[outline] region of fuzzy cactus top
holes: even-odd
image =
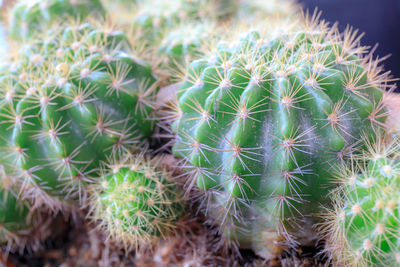
[[[45,204],[55,210],[59,205],[58,199],[85,197],[85,184],[98,177],[100,163],[110,157],[114,157],[131,150],[151,135],[154,125],[152,117],[152,101],[157,89],[157,83],[150,64],[136,57],[133,48],[135,44],[124,32],[102,29],[88,24],[66,27],[62,32],[48,36],[43,41],[24,46],[17,59],[2,67],[0,74],[1,94],[0,110],[1,156],[0,162],[8,176],[12,176],[20,188],[20,195],[31,200],[38,205]]]
[[[191,168],[197,187],[204,192],[202,202],[208,205],[206,211],[217,218],[227,236],[240,242],[241,246],[252,246],[256,251],[264,250],[267,257],[276,250],[275,246],[284,240],[293,245],[297,235],[301,243],[316,235],[310,234],[314,214],[320,211],[321,204],[330,201],[327,197],[331,175],[329,171],[332,165],[338,164],[356,149],[362,133],[373,140],[385,117],[385,112],[382,106],[382,77],[378,76],[379,69],[369,57],[363,58],[364,48],[359,46],[359,37],[349,29],[342,36],[335,27],[331,29],[316,16],[290,27],[280,28],[263,35],[256,31],[250,32],[239,40],[219,44],[216,54],[190,63],[186,77],[178,91],[178,102],[173,129],[178,136],[173,150],[176,155],[185,159],[186,167]]]
[[[16,40],[27,39],[35,36],[43,31],[46,31],[49,26],[56,21],[59,23],[66,19],[71,19],[82,20],[87,17],[90,13],[103,16],[105,12],[100,0],[20,0],[15,6],[11,12],[11,18],[9,32],[10,36]]]

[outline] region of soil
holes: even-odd
[[[241,250],[237,252],[228,249],[219,242],[221,240],[212,227],[204,223],[204,218],[194,218],[186,219],[176,234],[154,246],[152,250],[134,251],[127,253],[117,248],[117,246],[109,241],[97,230],[95,225],[80,218],[65,223],[63,217],[56,217],[50,226],[52,234],[35,252],[25,249],[22,253],[12,252],[7,255],[0,256],[0,267],[13,267],[17,266],[26,267],[102,267],[111,266],[120,267],[124,266],[151,267],[159,267],[180,266],[184,267],[211,266],[242,266],[246,267],[267,266],[302,267],[321,266],[328,266],[317,248],[311,247],[305,247],[272,261],[266,261],[256,256],[251,250]]]

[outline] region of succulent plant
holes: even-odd
[[[364,267],[369,266],[400,266],[400,224],[399,203],[400,181],[399,140],[395,140],[391,145],[380,142],[370,146],[368,151],[364,155],[361,160],[357,160],[338,170],[338,181],[341,186],[332,193],[335,204],[330,213],[326,214],[327,221],[322,224],[322,232],[327,240],[327,250],[333,258],[335,264],[342,264],[346,266]]]
[[[364,58],[365,48],[360,46],[357,34],[348,28],[342,36],[336,27],[330,28],[323,22],[318,22],[319,15],[316,13],[302,21],[262,34],[253,30],[237,41],[221,43],[216,54],[192,62],[188,68],[186,78],[178,89],[174,123],[172,127],[177,136],[173,151],[176,156],[183,158],[184,166],[194,173],[189,185],[197,185],[207,214],[215,218],[228,238],[239,243],[243,247],[251,247],[266,258],[297,242],[305,243],[315,236],[311,229],[321,206],[328,203],[329,182],[332,177],[330,170],[332,165],[339,164],[358,148],[361,132],[370,140],[374,140],[386,116],[381,99],[386,76],[379,76],[379,66],[368,56]]]
[[[200,57],[206,49],[206,44],[211,42],[211,40],[215,34],[216,29],[211,22],[207,23],[208,22],[198,23],[181,24],[169,32],[163,39],[159,47],[159,51],[169,67],[176,67],[176,65],[183,66],[187,63],[191,62],[192,60]]]
[[[24,39],[28,39],[43,31],[46,31],[49,26],[55,22],[59,22],[66,19],[75,19],[82,20],[90,14],[96,14],[104,16],[105,12],[99,0],[21,0],[16,4],[11,12],[11,18],[9,30],[9,33],[12,38],[19,40]]]
[[[294,15],[300,11],[299,5],[296,0],[271,0],[267,1],[259,0],[239,0],[237,6],[237,15],[238,19],[244,20],[248,23],[253,23],[261,21],[268,18],[278,18],[282,19],[286,17]]]
[[[24,230],[28,228],[29,224],[29,217],[28,219],[29,210],[27,206],[17,200],[17,199],[12,193],[7,191],[3,189],[0,189],[0,245],[7,243],[11,244],[13,242],[17,241],[19,232]]]
[[[93,193],[89,205],[93,219],[100,222],[99,225],[109,236],[113,240],[123,245],[126,249],[135,248],[151,245],[156,241],[173,231],[176,226],[177,221],[185,215],[184,211],[185,207],[179,187],[172,180],[171,172],[167,171],[165,167],[161,167],[160,163],[162,159],[159,155],[149,160],[142,155],[138,155],[133,157],[129,157],[123,160],[113,162],[104,169],[102,177],[97,184],[93,186]]]
[[[0,73],[1,94],[0,109],[0,130],[2,138],[0,140],[0,164],[4,169],[6,174],[14,179],[20,188],[20,198],[32,200],[34,206],[46,205],[55,210],[62,205],[62,200],[85,198],[85,185],[98,177],[100,164],[109,157],[117,157],[123,153],[129,152],[151,136],[155,123],[152,113],[152,102],[157,90],[157,81],[153,75],[151,65],[134,54],[134,45],[127,35],[120,31],[104,30],[89,24],[84,24],[77,26],[72,26],[39,42],[24,46],[17,60],[2,67]]]
[[[137,14],[134,19],[134,23],[136,30],[141,32],[144,39],[151,45],[155,43],[159,43],[170,30],[175,28],[179,25],[207,20],[217,20],[219,16],[218,10],[216,6],[219,1],[211,0],[202,1],[198,0],[176,0],[170,1],[154,0],[152,1],[146,1],[138,4],[137,9]]]

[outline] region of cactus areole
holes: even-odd
[[[134,147],[149,138],[153,131],[154,123],[152,119],[152,100],[158,87],[149,64],[130,54],[128,38],[123,32],[103,31],[88,24],[66,28],[61,35],[42,44],[27,46],[21,50],[20,60],[14,63],[11,68],[4,68],[1,75],[2,95],[0,107],[0,156],[0,164],[4,166],[7,175],[14,177],[21,186],[20,195],[24,198],[39,200],[50,206],[53,202],[49,196],[74,199],[84,195],[84,185],[99,175],[100,163],[110,158],[118,158],[120,154],[128,152]]]
[[[206,212],[215,217],[228,237],[239,242],[243,246],[251,246],[266,257],[275,252],[279,241],[292,243],[306,238],[296,238],[301,234],[310,237],[310,223],[314,218],[313,214],[320,211],[321,204],[327,202],[328,185],[332,175],[328,172],[333,164],[337,164],[356,149],[362,133],[373,140],[385,117],[381,102],[382,94],[380,77],[378,79],[376,62],[368,61],[369,57],[361,57],[365,50],[358,45],[359,38],[349,29],[341,36],[336,28],[330,29],[314,17],[310,22],[283,29],[280,33],[270,36],[263,36],[255,31],[250,32],[238,41],[221,43],[213,56],[192,62],[188,69],[186,78],[178,90],[178,106],[175,120],[172,127],[177,136],[173,149],[174,154],[185,159],[188,168],[192,168],[197,186],[210,199],[201,201],[207,203]],[[304,230],[295,233],[291,231],[295,224]]]

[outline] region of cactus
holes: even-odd
[[[72,26],[47,38],[42,42],[25,46],[21,50],[18,60],[1,68],[0,80],[2,91],[0,106],[0,130],[2,138],[0,140],[0,163],[8,176],[12,176],[20,186],[20,197],[31,200],[35,206],[44,204],[55,210],[62,206],[62,200],[85,198],[85,185],[99,175],[100,163],[108,158],[128,152],[151,136],[154,126],[152,115],[152,104],[157,88],[157,80],[153,77],[151,65],[140,59],[133,50],[133,41],[123,32],[97,28],[88,24]]]
[[[30,38],[43,31],[46,31],[49,26],[54,23],[54,22],[72,18],[82,20],[92,13],[97,13],[102,16],[104,15],[104,10],[99,0],[22,0],[17,3],[11,12],[11,20],[10,22],[9,33],[12,38],[18,40]]]
[[[99,225],[111,239],[123,245],[126,249],[137,248],[139,246],[148,246],[173,231],[176,226],[176,222],[185,215],[183,201],[178,187],[171,179],[171,173],[159,165],[163,157],[155,157],[150,160],[141,155],[134,156],[126,159],[111,163],[108,168],[104,168],[102,177],[97,184],[94,185],[92,190],[93,194],[89,203],[93,220],[100,222]]]
[[[194,59],[198,58],[202,55],[202,51],[206,50],[204,46],[215,36],[216,27],[210,22],[205,22],[201,23],[196,23],[182,24],[178,26],[166,35],[163,39],[159,47],[159,51],[169,67],[175,67],[176,65],[183,66]]]
[[[385,144],[381,142],[369,146],[369,149],[362,158],[338,170],[338,174],[340,187],[332,192],[332,196],[335,203],[334,208],[326,216],[327,221],[321,224],[322,235],[327,239],[327,250],[333,258],[335,264],[360,267],[373,266],[400,266],[400,225],[399,204],[400,180],[399,143],[396,139],[392,144]]]
[[[202,192],[201,202],[205,204],[205,212],[216,219],[225,235],[243,247],[251,247],[266,258],[297,242],[306,243],[313,237],[311,226],[317,219],[314,214],[320,212],[320,205],[327,204],[331,166],[340,162],[357,149],[359,137],[363,132],[372,141],[380,130],[385,114],[381,99],[386,76],[379,75],[376,61],[372,61],[370,56],[362,58],[365,48],[359,46],[359,38],[350,28],[341,36],[336,27],[330,28],[323,22],[317,22],[320,16],[316,13],[296,23],[269,32],[264,36],[254,30],[238,41],[222,42],[218,47],[218,53],[192,62],[179,89],[174,122],[172,127],[177,136],[173,149],[175,155],[184,159],[184,166],[192,172],[194,179],[187,184],[194,185]]]
[[[161,0],[155,0],[153,1],[147,1],[138,4],[137,10],[138,10],[136,17],[134,19],[134,24],[137,30],[141,32],[145,40],[148,40],[149,44],[157,43],[161,41],[166,33],[168,33],[170,29],[173,29],[181,24],[191,22],[197,22],[208,19],[211,20],[215,20],[219,18],[221,9],[216,8],[218,1],[212,0],[201,1],[199,0],[175,0],[166,2]]]
[[[238,19],[246,21],[247,23],[251,23],[258,22],[268,18],[280,18],[282,19],[294,15],[299,12],[299,4],[294,0],[271,0],[267,1],[259,0],[238,0],[237,15]]]
[[[14,242],[18,242],[18,238],[19,232],[24,230],[29,227],[28,215],[29,211],[28,207],[17,200],[15,196],[9,192],[3,189],[0,189],[0,245],[6,243],[10,244]]]

